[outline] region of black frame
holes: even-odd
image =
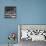
[[[16,18],[16,6],[6,6],[5,9],[5,18]]]

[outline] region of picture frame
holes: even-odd
[[[5,16],[3,17],[8,18],[16,18],[16,6],[5,6]]]
[[[31,41],[46,41],[46,24],[20,24],[18,25],[18,37],[19,39],[18,40],[20,42],[20,41],[25,39],[25,40],[31,40]],[[25,33],[23,31],[27,31],[28,30],[27,34],[26,34],[27,37],[25,38]],[[24,35],[22,33],[24,33]],[[33,32],[33,33],[32,32]],[[31,34],[32,33],[32,34]],[[31,36],[31,37],[30,36]],[[37,37],[36,37],[37,36]],[[21,38],[22,37],[22,38]]]

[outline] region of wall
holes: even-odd
[[[4,12],[5,6],[16,6],[16,3],[15,2],[17,1],[13,0],[0,0],[0,44],[3,44],[8,43],[8,34],[11,32],[16,32],[17,35],[17,27],[18,19],[17,18],[15,19],[10,19],[6,18],[8,19],[4,18]],[[17,40],[16,41],[17,43]]]
[[[0,0],[0,44],[7,43],[8,43],[8,41],[7,37],[10,31],[11,32],[18,32],[17,27],[18,24],[46,24],[46,0]],[[11,5],[16,6],[16,12],[17,16],[16,19],[5,19],[4,16],[4,7],[7,6],[13,6]],[[16,40],[16,42],[17,42],[17,41]]]
[[[22,2],[21,0],[20,6],[21,4],[21,9],[20,7],[21,11],[20,10],[21,13],[21,24],[24,24],[22,23],[27,24],[46,24],[46,0],[23,0]]]

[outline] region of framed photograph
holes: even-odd
[[[46,41],[46,25],[38,25],[34,24],[36,25],[33,25],[29,24],[31,25],[27,24],[22,24],[18,25],[18,34],[21,34],[17,36],[19,37],[19,41],[23,40],[27,40],[36,41]]]
[[[5,18],[16,18],[16,6],[6,6],[5,9]]]

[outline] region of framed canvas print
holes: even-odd
[[[5,9],[5,18],[16,18],[16,6],[6,6]]]

